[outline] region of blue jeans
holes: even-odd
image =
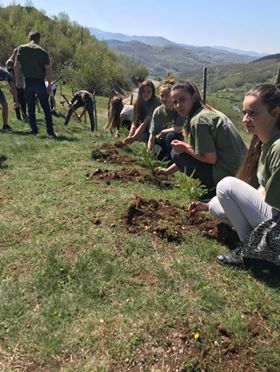
[[[83,107],[87,110],[90,120],[91,131],[94,131],[95,129],[94,107],[93,102],[91,99],[86,102],[84,102],[80,99],[78,99],[76,103],[72,106],[69,109],[67,115],[65,119],[65,125],[67,125],[68,124],[73,113],[73,112],[77,110],[78,108]]]
[[[25,92],[28,110],[29,120],[31,128],[33,134],[37,134],[38,130],[36,122],[35,109],[35,96],[36,94],[40,102],[42,108],[44,112],[46,125],[47,129],[47,133],[50,135],[54,134],[53,126],[52,117],[49,105],[48,95],[46,89],[44,79],[27,78],[25,80]]]
[[[216,186],[212,174],[212,165],[207,163],[202,162],[196,159],[187,153],[183,152],[179,154],[172,150],[171,153],[171,157],[173,161],[181,172],[183,172],[188,176],[194,176],[192,177],[198,179],[208,188],[206,189],[211,189]]]
[[[170,132],[161,140],[156,139],[154,144],[153,151],[159,160],[171,160],[171,155],[172,147],[171,142],[176,139],[182,141],[183,137],[181,133],[171,132]]]

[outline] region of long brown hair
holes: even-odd
[[[120,129],[120,115],[123,108],[123,104],[122,99],[120,96],[117,96],[112,99],[109,114],[108,122],[106,126],[106,128],[110,129],[111,130],[114,128]]]
[[[143,92],[146,87],[150,87],[152,90],[152,96],[150,100],[152,100],[155,96],[155,87],[152,81],[151,80],[147,80],[143,82],[142,82],[139,88],[138,92],[138,96],[134,106],[134,123],[135,123],[137,127],[145,118],[146,113],[143,111],[144,101],[142,97]]]
[[[193,81],[189,80],[180,80],[172,86],[171,90],[172,92],[176,90],[181,89],[188,93],[192,96],[194,96],[195,100],[187,119],[187,125],[189,125],[192,118],[197,110],[204,107],[210,109],[208,110],[212,110],[214,109],[210,106],[204,103],[202,99],[198,88]]]
[[[246,182],[254,186],[256,186],[257,181],[256,177],[258,164],[261,152],[262,143],[258,137],[254,135],[251,141],[247,154],[244,159],[236,176]],[[271,84],[260,84],[255,87],[248,92],[245,96],[254,96],[260,99],[263,105],[267,107],[268,112],[271,112],[275,107],[280,106],[280,90],[278,86]],[[280,116],[279,114],[276,124],[279,130],[280,128]]]

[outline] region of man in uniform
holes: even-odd
[[[35,95],[37,96],[44,112],[46,125],[48,134],[55,137],[53,126],[51,111],[50,110],[48,97],[51,91],[51,85],[52,71],[48,54],[45,50],[38,45],[40,40],[40,32],[30,32],[29,37],[29,43],[19,46],[16,58],[15,69],[15,77],[17,86],[20,86],[20,70],[25,80],[25,90],[29,119],[31,130],[34,135],[38,135],[38,130],[36,122],[35,109]],[[45,85],[45,77],[48,83],[48,89]]]

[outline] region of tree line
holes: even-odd
[[[3,66],[15,47],[28,41],[28,33],[32,30],[36,30],[40,32],[42,36],[40,44],[43,48],[47,50],[51,58],[52,66],[56,76],[62,75],[64,80],[70,83],[74,88],[82,88],[92,92],[94,89],[97,94],[104,95],[109,95],[113,87],[119,87],[123,89],[129,88],[132,82],[142,81],[148,76],[148,71],[145,66],[132,63],[128,58],[113,51],[103,42],[99,41],[91,35],[88,29],[83,27],[76,22],[71,21],[66,13],[60,13],[56,16],[48,17],[43,11],[39,11],[32,6],[11,5],[7,7],[0,7],[0,64]]]

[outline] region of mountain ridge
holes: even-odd
[[[95,36],[99,40],[104,41],[115,40],[124,42],[137,41],[141,42],[148,45],[157,46],[176,45],[185,48],[199,48],[206,49],[210,48],[215,50],[242,55],[251,56],[251,57],[260,58],[265,56],[268,54],[251,51],[246,51],[232,48],[224,46],[201,46],[189,45],[184,43],[180,43],[174,42],[161,36],[154,36],[132,35],[128,35],[121,33],[115,33],[101,30],[97,28],[91,27],[89,29],[91,34]]]

